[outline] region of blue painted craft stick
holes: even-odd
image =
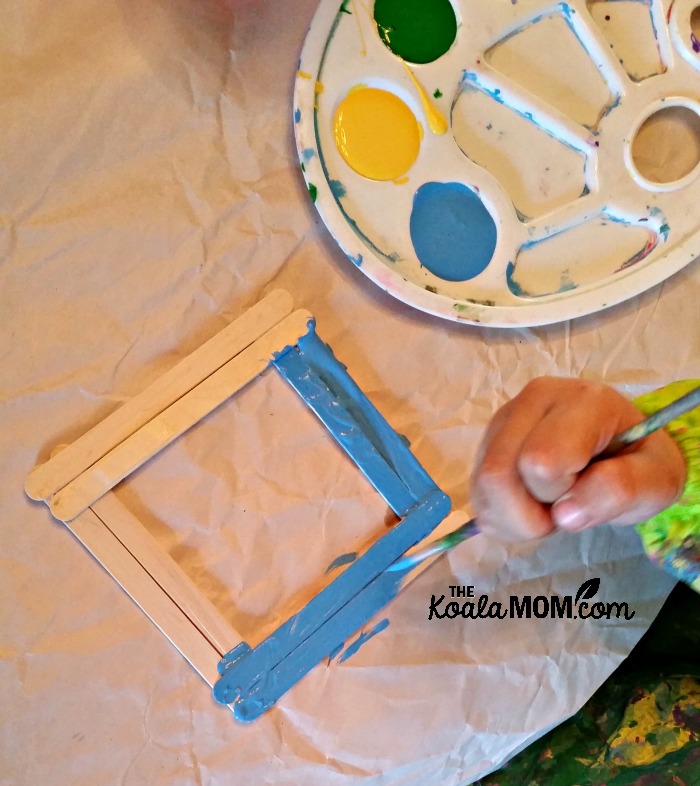
[[[370,619],[395,598],[402,587],[406,572],[383,572],[358,593],[348,604],[317,629],[298,647],[273,668],[265,671],[259,680],[241,687],[233,707],[234,718],[244,722],[253,721],[280,699],[284,694],[316,665],[327,658],[355,633]],[[240,672],[237,676],[240,683]]]
[[[402,439],[366,397],[328,347],[318,337],[313,330],[298,343],[299,351],[291,351],[272,361],[282,375],[295,389],[330,431],[396,513],[402,516],[436,486]]]
[[[386,575],[386,568],[408,549],[429,534],[449,512],[450,500],[433,482],[402,439],[368,400],[330,350],[315,334],[311,323],[308,334],[294,347],[276,357],[273,362],[284,378],[300,395],[325,425],[395,512],[404,518],[331,583],[253,650],[245,641],[225,655],[219,663],[220,678],[214,687],[214,697],[222,704],[234,704],[234,713],[240,720],[252,720],[277,701],[279,697],[395,596],[401,584],[402,574]]]
[[[700,405],[700,386],[655,412],[637,424],[624,430],[614,437],[605,449],[592,460],[597,461],[614,456],[625,448],[643,439],[672,421]],[[472,519],[450,533],[411,555],[404,557],[389,567],[387,571],[405,571],[419,564],[430,557],[450,549],[479,532],[476,520]]]
[[[276,701],[283,693],[362,625],[380,608],[391,600],[393,595],[389,592],[382,597],[381,589],[395,585],[393,581],[381,581],[365,600],[356,600],[401,554],[430,532],[450,512],[450,499],[436,488],[410,512],[408,516],[385,535],[328,586],[253,650],[244,642],[223,658],[219,665],[221,677],[214,687],[214,697],[221,704],[230,704],[246,699],[239,714],[234,707],[235,716],[243,720],[251,720]]]

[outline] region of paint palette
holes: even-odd
[[[375,0],[321,0],[303,48],[296,82],[294,116],[297,144],[305,178],[322,218],[350,260],[382,288],[414,307],[449,319],[500,326],[542,325],[591,313],[631,297],[660,282],[700,254],[700,57],[698,0],[592,0]]]

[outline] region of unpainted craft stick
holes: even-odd
[[[219,655],[223,655],[242,641],[242,637],[193,583],[174,560],[170,557],[137,519],[111,491],[92,504],[91,508],[118,540],[132,555],[197,628],[216,649]]]
[[[109,530],[93,510],[88,509],[67,525],[76,537],[121,586],[211,687],[218,679],[217,665],[220,655],[217,651],[195,626],[190,622],[180,609]]]
[[[177,364],[138,395],[126,402],[93,428],[44,464],[37,466],[26,479],[25,490],[29,497],[39,500],[46,500],[70,482],[154,417],[191,390],[292,312],[292,297],[285,290],[275,290],[196,350]]]
[[[301,337],[307,334],[311,315],[305,310],[298,309],[189,392],[147,423],[54,495],[49,501],[51,512],[58,520],[69,521],[79,514],[119,482],[256,377],[266,368],[275,355],[287,347],[296,345]]]

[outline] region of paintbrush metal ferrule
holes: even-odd
[[[617,434],[603,451],[595,457],[594,461],[610,458],[625,448],[643,439],[682,415],[700,406],[700,386],[645,418],[639,423]],[[405,571],[414,567],[427,559],[450,549],[479,532],[476,520],[472,519],[452,532],[397,560],[385,570],[389,572]]]

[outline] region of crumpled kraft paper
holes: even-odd
[[[678,377],[700,376],[698,264],[692,264],[668,282],[603,313],[548,328],[501,331],[445,323],[392,300],[348,264],[315,213],[298,169],[291,130],[291,94],[297,57],[315,4],[170,0],[52,3],[30,0],[4,11],[0,31],[1,101],[0,298],[0,563],[0,783],[29,785],[347,784],[453,786],[470,782],[577,710],[628,653],[658,611],[673,582],[646,561],[633,531],[607,528],[510,549],[477,537],[434,565],[381,614],[390,624],[348,660],[321,663],[256,724],[241,726],[147,619],[46,509],[23,496],[24,478],[58,444],[70,442],[177,362],[273,287],[284,287],[317,317],[319,332],[457,507],[468,508],[467,482],[476,447],[490,414],[537,374],[558,373],[607,380],[631,396]],[[298,599],[325,581],[328,564],[392,523],[386,506],[274,370],[270,370],[117,489],[122,500],[251,644],[295,610]],[[601,579],[599,598],[627,602],[635,614],[631,620],[428,619],[431,599],[463,585],[497,603],[524,596],[570,596],[594,576]]]

